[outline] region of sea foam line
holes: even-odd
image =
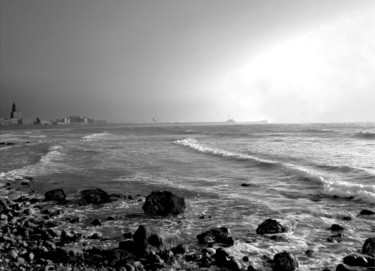
[[[102,132],[100,133],[95,133],[83,136],[81,140],[84,141],[95,141],[105,138],[106,136],[110,136],[111,134],[107,132]]]
[[[236,153],[218,149],[211,148],[199,142],[193,138],[187,138],[182,140],[178,140],[173,143],[188,147],[199,152],[229,159],[232,159],[242,161],[255,161],[261,165],[274,166],[278,166],[295,172],[303,177],[307,177],[307,180],[323,184],[323,193],[327,195],[333,196],[333,195],[341,197],[352,197],[356,200],[370,202],[375,202],[375,185],[368,185],[351,183],[341,180],[327,179],[318,173],[301,166],[263,159],[246,154]]]
[[[35,164],[30,165],[17,169],[11,170],[7,172],[0,172],[0,180],[7,181],[22,179],[26,176],[38,176],[52,173],[53,172],[59,172],[63,165],[61,162],[64,156],[62,152],[63,148],[62,146],[50,146],[48,151],[45,155],[41,156],[40,160]]]

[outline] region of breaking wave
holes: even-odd
[[[7,181],[22,179],[27,176],[34,176],[32,177],[48,174],[55,172],[59,172],[66,165],[62,162],[64,155],[62,151],[64,147],[60,146],[50,146],[48,151],[45,155],[41,156],[40,160],[35,164],[29,165],[22,168],[11,170],[7,172],[0,172],[0,180]]]
[[[198,142],[196,139],[192,138],[186,138],[188,139],[178,140],[173,143],[180,145],[188,147],[199,152],[212,155],[217,156],[228,159],[236,160],[241,161],[252,161],[262,166],[275,166],[279,163],[278,162],[270,160],[264,159],[247,154],[244,154],[227,151],[219,149],[212,148],[204,145]]]
[[[323,193],[330,196],[336,196],[346,198],[351,198],[355,200],[368,202],[372,203],[375,202],[375,185],[370,185],[350,183],[342,180],[327,179],[321,174],[313,170],[297,165],[264,159],[250,155],[238,153],[212,148],[205,145],[192,138],[186,138],[186,139],[174,141],[174,143],[179,145],[188,147],[201,153],[207,154],[229,159],[240,161],[250,161],[255,162],[256,166],[265,167],[272,167],[291,172],[295,175],[299,176],[301,181],[315,182],[323,185]],[[351,170],[351,168],[343,166],[338,168],[344,171]]]
[[[105,138],[106,137],[111,135],[110,133],[106,132],[102,132],[100,133],[95,133],[83,136],[81,140],[84,141],[97,141]]]

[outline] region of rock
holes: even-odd
[[[10,209],[6,201],[5,200],[0,198],[0,212],[2,212],[9,211]]]
[[[163,231],[154,228],[149,226],[140,225],[137,230],[133,235],[134,247],[135,253],[139,255],[149,255],[153,251],[158,252],[156,253],[164,252],[171,249],[176,246],[180,243],[180,239],[175,235],[169,234]]]
[[[250,185],[251,184],[243,183],[240,185],[243,187],[249,187]]]
[[[91,223],[92,226],[101,226],[102,224],[100,219],[96,218],[97,219],[94,219]]]
[[[215,260],[215,265],[220,266],[218,267],[223,267],[227,266],[228,262],[229,262],[230,256],[224,249],[220,247],[220,248],[217,249],[215,254],[212,256]]]
[[[127,232],[123,234],[123,238],[126,239],[131,239],[133,236],[131,232]]]
[[[375,237],[370,238],[366,239],[362,248],[362,253],[367,255],[374,256],[375,256]]]
[[[343,231],[344,229],[345,228],[337,224],[333,224],[329,229],[332,231]]]
[[[362,211],[358,214],[361,215],[374,215],[375,213],[375,212],[374,212],[370,210],[364,209],[365,210],[360,210]]]
[[[10,250],[7,254],[7,255],[9,259],[13,259],[13,260],[17,259],[18,256],[18,252],[15,250],[14,249]]]
[[[133,240],[124,240],[126,241],[121,241],[119,244],[119,248],[124,249],[130,251],[132,251],[134,247],[134,243]]]
[[[349,221],[353,219],[351,216],[342,216],[341,219],[347,221]]]
[[[314,255],[314,251],[310,249],[305,252],[306,256],[311,257]]]
[[[257,269],[252,266],[254,265],[249,265],[247,269],[247,271],[257,271]]]
[[[339,264],[338,266],[337,264],[336,271],[352,271],[352,270],[347,268],[344,264]]]
[[[281,226],[279,222],[273,219],[267,219],[261,224],[260,224],[256,230],[256,233],[259,234],[271,234],[284,232],[286,231],[285,227]]]
[[[184,212],[186,208],[184,198],[179,197],[175,195],[169,191],[154,191],[147,196],[144,204],[142,208],[146,215],[157,216],[177,215]]]
[[[56,201],[60,202],[65,200],[66,199],[66,195],[63,189],[55,189],[53,190],[47,191],[45,194],[45,200],[48,201]]]
[[[178,246],[173,249],[173,253],[176,254],[182,254],[182,255],[187,253],[188,251],[188,249],[186,245],[180,244]]]
[[[74,242],[79,240],[81,236],[81,234],[75,232],[63,230],[61,233],[61,242],[63,243],[67,243]]]
[[[354,255],[349,255],[345,257],[344,256],[343,263],[350,266],[356,266],[365,267],[369,266],[369,262],[367,260],[364,256]]]
[[[229,230],[230,229],[224,228],[226,227],[223,227],[219,228],[213,228],[207,231],[196,236],[200,244],[211,244],[218,243],[226,245],[231,246],[234,244],[234,240]]]
[[[81,196],[81,202],[83,205],[92,204],[100,204],[107,203],[111,201],[110,195],[106,192],[103,190],[99,188],[94,188],[96,189],[89,189],[83,190],[80,192]]]
[[[297,260],[295,256],[292,254],[285,251],[284,252],[278,253],[274,256],[274,258],[275,270],[280,271],[292,271],[297,269],[299,265]]]

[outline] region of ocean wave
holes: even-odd
[[[308,133],[336,133],[339,131],[327,129],[318,129],[310,128],[312,129],[307,129],[301,130],[301,132]]]
[[[361,132],[359,132],[354,134],[354,137],[357,138],[364,139],[368,139],[370,140],[375,139],[375,132],[365,131]]]
[[[207,154],[224,158],[229,159],[240,161],[252,161],[262,166],[270,167],[271,166],[275,166],[279,163],[278,162],[264,159],[247,154],[232,152],[220,149],[217,149],[206,146],[195,139],[193,138],[185,138],[187,139],[178,140],[174,142],[174,143],[179,145],[188,147],[192,149],[201,153]]]
[[[177,144],[188,147],[201,153],[217,156],[219,157],[241,161],[251,161],[255,162],[257,166],[264,167],[276,167],[286,171],[292,172],[295,175],[300,176],[299,180],[309,182],[314,182],[323,185],[323,193],[330,196],[335,196],[351,198],[355,200],[369,202],[375,202],[375,185],[356,184],[340,180],[326,179],[323,175],[316,171],[302,166],[264,159],[246,154],[237,153],[213,148],[204,145],[193,138],[186,138],[186,139],[174,141]],[[342,170],[351,170],[344,167],[342,167]]]
[[[317,172],[303,167],[289,164],[285,164],[290,168],[301,174],[300,180],[317,182],[323,185],[323,194],[330,196],[336,196],[346,198],[351,198],[358,201],[363,201],[372,203],[375,202],[375,185],[370,185],[351,183],[342,180],[328,179],[323,176]]]
[[[345,181],[337,180],[327,180],[323,179],[324,193],[331,196],[335,196],[353,198],[354,200],[363,201],[371,203],[375,203],[375,185],[369,185],[350,183]]]
[[[105,138],[106,137],[111,135],[110,133],[106,132],[103,132],[99,133],[94,133],[87,135],[83,136],[81,140],[84,141],[97,141]]]
[[[66,166],[62,161],[64,157],[63,150],[63,146],[50,146],[48,151],[45,155],[41,156],[40,160],[35,164],[30,165],[17,169],[11,170],[7,172],[0,172],[0,180],[5,181],[9,181],[13,180],[22,179],[27,176],[33,176],[31,177],[39,176],[52,173],[57,172],[66,167]]]

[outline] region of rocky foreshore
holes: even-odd
[[[237,259],[228,253],[226,248],[234,245],[235,241],[229,229],[222,227],[208,229],[197,234],[196,244],[188,244],[177,235],[168,233],[149,225],[139,225],[135,232],[124,232],[122,241],[118,243],[116,247],[107,248],[99,244],[93,245],[88,241],[95,239],[100,241],[106,238],[97,233],[88,235],[72,230],[68,227],[62,228],[56,217],[64,213],[64,209],[52,207],[68,204],[65,193],[62,189],[56,189],[47,192],[43,198],[36,196],[22,196],[15,198],[6,197],[0,198],[0,270],[101,270],[121,271],[144,270],[263,270],[253,266],[251,256],[246,256],[241,259]],[[146,197],[143,206],[145,215],[158,219],[183,213],[186,209],[185,200],[168,191],[155,191]],[[335,270],[375,270],[375,237],[369,237],[356,254],[347,255]],[[82,190],[78,201],[73,204],[80,205],[96,205],[101,206],[120,198],[132,201],[133,197],[117,194],[112,196],[99,188]],[[299,264],[296,256],[291,253],[285,251],[276,254],[271,258],[264,257],[264,268],[268,270],[283,271],[298,270]],[[266,219],[257,228],[256,233],[260,235],[271,234],[271,238],[279,238],[277,234],[288,230],[274,219]],[[333,224],[328,230],[332,231],[331,241],[334,242],[341,238],[341,234],[344,228],[337,224]],[[359,215],[374,215],[372,211],[363,209]],[[97,218],[90,223],[94,226],[100,226],[102,222]],[[307,256],[312,255],[314,251],[305,251]],[[76,220],[70,219],[67,223],[74,224]],[[45,204],[52,201],[52,206]]]

